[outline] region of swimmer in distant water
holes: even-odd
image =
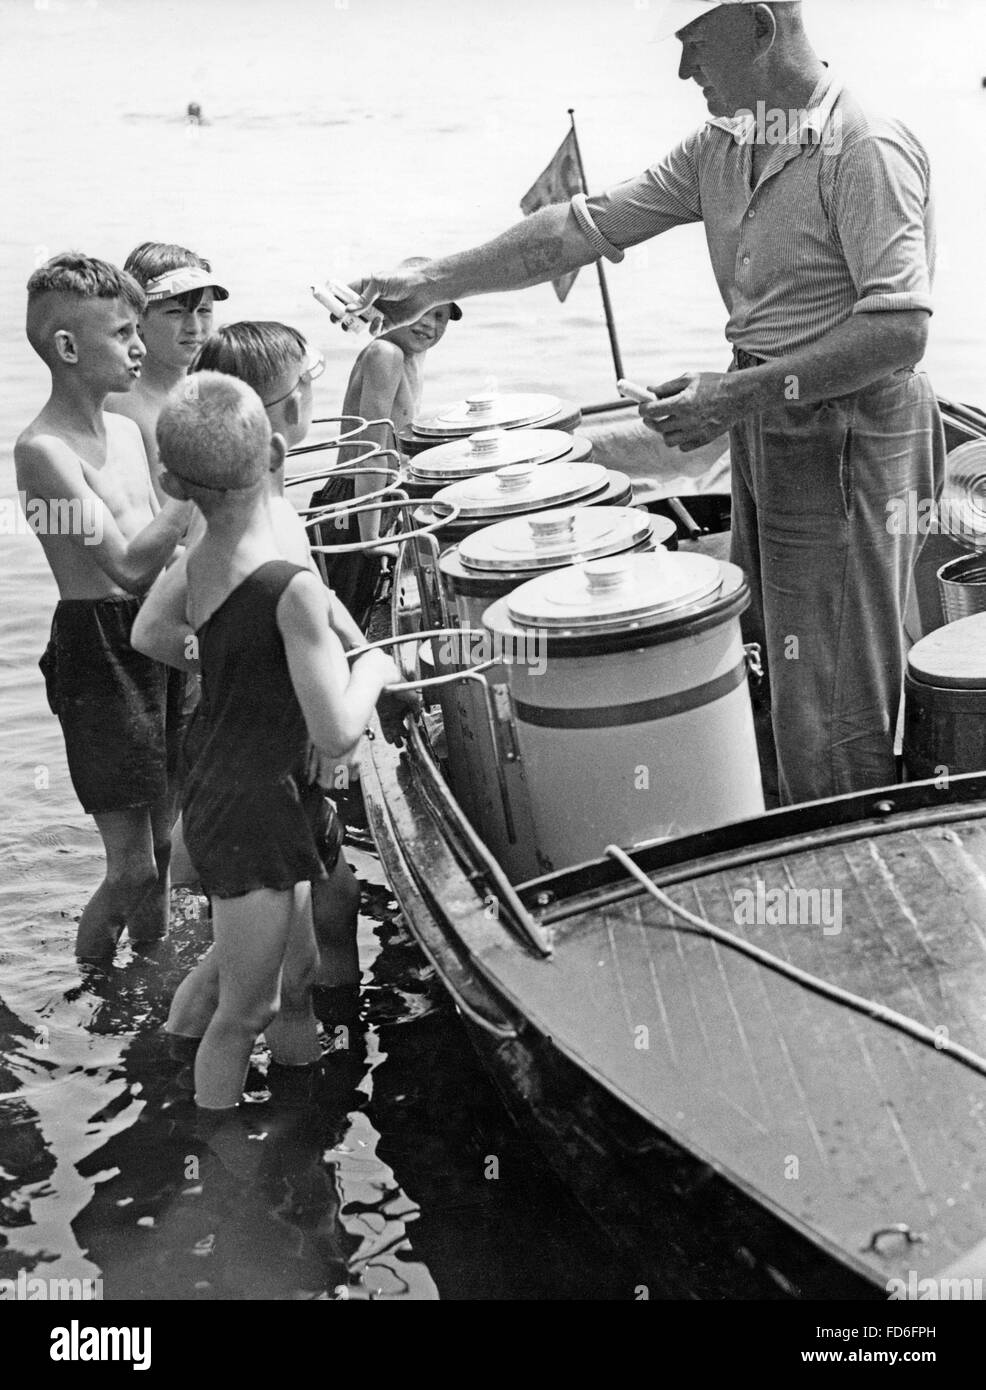
[[[158,415],[171,389],[181,381],[212,328],[214,302],[227,300],[228,292],[212,274],[209,261],[186,248],[172,244],[144,242],[132,251],[123,266],[144,289],[148,302],[138,327],[147,351],[140,379],[130,394],[111,397],[106,409],[132,419],[140,428],[151,471],[152,482],[159,500],[165,497],[160,488],[155,429]]]
[[[50,399],[14,446],[18,488],[28,504],[42,501],[50,513],[57,504],[59,522],[39,537],[60,592],[49,643],[41,663],[50,705],[62,726],[71,781],[84,810],[94,818],[106,852],[106,875],[83,912],[76,939],[76,954],[87,961],[109,959],[125,926],[134,943],[163,938],[168,924],[171,815],[168,772],[166,668],[134,651],[129,638],[141,595],[172,556],[190,520],[191,505],[170,500],[160,510],[148,479],[147,462],[139,431],[130,420],[104,413],[106,393],[128,391],[139,378],[144,351],[137,329],[145,295],[133,277],[104,262],[67,251],[35,271],[28,283],[27,337],[53,376]]]
[[[440,342],[450,321],[459,321],[463,313],[456,303],[434,306],[413,323],[376,337],[358,356],[351,371],[343,406],[343,414],[392,421],[398,434],[419,414],[423,391],[425,355]],[[396,548],[383,547],[371,553],[325,556],[327,579],[360,624],[365,623],[383,556],[396,557]],[[369,474],[329,482],[312,500],[313,505],[359,497],[379,489],[387,481],[383,474]],[[380,532],[382,511],[369,511],[351,519],[347,531],[332,535],[333,543],[348,543],[378,539]],[[385,448],[396,447],[388,427],[375,424],[354,438],[356,443],[373,442]],[[413,257],[401,264],[412,268],[427,263],[427,258]],[[357,451],[340,450],[341,463]]]

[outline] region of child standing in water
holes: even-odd
[[[42,664],[50,706],[61,722],[72,784],[85,811],[95,819],[106,854],[106,876],[82,913],[75,951],[84,960],[110,959],[125,926],[134,942],[156,941],[166,933],[169,912],[170,806],[166,729],[167,669],[132,649],[131,632],[142,594],[173,554],[194,509],[171,500],[160,510],[149,482],[147,461],[138,428],[129,420],[103,412],[108,393],[130,391],[139,379],[144,351],[137,329],[145,298],[139,285],[127,274],[102,261],[68,251],[34,272],[28,283],[27,338],[51,371],[51,398],[14,446],[18,489],[28,505],[44,507],[52,519],[77,514],[92,521],[92,526],[50,525],[38,533],[60,594]]]
[[[147,302],[138,327],[146,352],[140,380],[129,394],[111,397],[106,409],[132,419],[141,430],[155,491],[161,499],[155,430],[158,416],[171,390],[182,381],[212,327],[214,303],[228,299],[228,291],[213,277],[209,261],[183,246],[145,241],[129,254],[123,268],[143,287]]]
[[[461,320],[462,312],[456,303],[434,307],[416,322],[383,334],[368,344],[357,357],[350,374],[342,414],[372,420],[391,420],[398,435],[419,413],[423,391],[425,354],[442,340],[449,322]],[[384,546],[372,552],[324,556],[326,581],[338,594],[359,624],[363,625],[374,594],[382,556],[397,552]],[[311,500],[313,505],[356,498],[379,489],[385,480],[383,475],[368,473],[355,478],[332,480]],[[324,526],[323,543],[335,544],[379,539],[382,511],[372,510],[350,519],[347,529]],[[362,449],[368,441],[387,449],[397,446],[387,425],[371,425],[353,441]],[[416,257],[402,263],[408,267],[426,263],[428,258]],[[340,450],[340,462],[353,455],[356,450]]]
[[[272,431],[282,437],[288,450],[303,442],[311,422],[313,403],[312,381],[319,375],[321,362],[296,329],[277,322],[242,322],[224,326],[209,338],[193,365],[193,373],[202,370],[222,372],[245,382],[261,396]],[[354,1009],[359,977],[357,941],[358,884],[341,851],[342,829],[334,808],[317,780],[315,759],[303,798],[328,877],[312,884],[312,913],[320,959],[318,984],[335,989],[334,1006],[339,1008],[341,990],[352,991],[346,1001]],[[157,579],[134,626],[134,642],[139,650],[178,669],[196,669],[194,635],[187,619],[188,589],[186,556]],[[167,1027],[174,1057],[190,1061],[215,1009],[218,997],[215,953],[210,951],[181,984],[172,1004]],[[305,527],[284,494],[283,464],[267,474],[273,528],[281,557],[314,570]],[[282,1046],[286,1018],[289,1045],[292,1035],[291,1016],[307,1010],[307,996],[287,974],[283,982],[281,1013],[266,1034],[274,1062],[289,1065],[293,1059]],[[363,644],[363,636],[337,597],[322,587],[330,624],[345,649]],[[339,792],[333,778],[324,784],[329,795]],[[188,754],[198,735],[193,727]]]
[[[330,628],[320,580],[309,570],[282,559],[271,520],[267,474],[280,466],[285,444],[271,430],[261,401],[249,387],[229,376],[204,371],[175,391],[158,419],[158,441],[164,490],[172,497],[196,501],[206,520],[206,533],[188,559],[188,615],[197,638],[203,687],[197,755],[186,781],[183,803],[186,843],[205,891],[211,896],[220,999],[195,1057],[196,1103],[205,1110],[227,1110],[238,1104],[253,1042],[277,1014],[282,970],[313,979],[316,961],[309,886],[325,873],[301,798],[310,741],[331,758],[342,759],[358,741],[384,685],[399,678],[393,662],[379,651],[367,653],[349,671],[340,642]],[[312,1059],[318,1054],[311,1008],[303,1025]],[[299,1036],[296,1053],[300,1061],[307,1043]]]

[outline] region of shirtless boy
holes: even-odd
[[[144,293],[131,276],[102,261],[69,251],[53,258],[33,274],[28,282],[27,337],[52,374],[51,396],[40,413],[19,438],[14,449],[18,488],[27,505],[35,501],[95,520],[84,533],[73,527],[39,537],[59,590],[49,644],[42,661],[50,705],[62,724],[71,781],[85,811],[94,817],[106,854],[106,876],[82,913],[75,950],[85,961],[110,958],[124,926],[136,944],[163,937],[168,923],[170,826],[165,730],[166,668],[134,651],[129,636],[142,594],[172,555],[191,517],[191,505],[171,501],[159,509],[150,484],[140,432],[131,421],[103,412],[107,393],[128,391],[139,378],[145,351],[137,331]]]
[[[414,323],[381,335],[365,347],[353,364],[343,404],[343,414],[392,422],[398,435],[419,413],[424,381],[425,354],[443,338],[448,323],[462,318],[461,308],[454,303],[435,306]],[[382,546],[369,552],[324,556],[325,576],[360,625],[365,625],[375,593],[383,557],[396,558],[396,548]],[[385,477],[380,474],[367,473],[352,479],[331,479],[312,499],[313,505],[358,498],[381,487]],[[325,544],[377,540],[380,535],[382,511],[370,510],[350,519],[346,530],[324,527]],[[343,462],[370,441],[386,448],[397,447],[388,425],[371,425],[338,455]],[[426,258],[414,257],[402,264],[410,268],[426,262]]]
[[[181,381],[212,328],[213,303],[228,299],[228,292],[212,275],[209,261],[186,248],[172,244],[144,242],[131,252],[123,266],[144,289],[147,302],[138,327],[146,352],[139,381],[128,394],[110,397],[106,410],[126,416],[139,425],[156,494],[162,502],[155,431],[158,416],[170,391]]]
[[[423,390],[425,354],[443,338],[449,322],[461,320],[462,311],[455,303],[436,306],[415,322],[381,335],[368,344],[358,356],[351,371],[343,406],[343,413],[371,420],[391,420],[398,434],[419,414]],[[376,539],[380,532],[380,512],[368,512],[359,517],[360,539]],[[357,438],[375,442],[384,447],[394,447],[387,426],[373,425]],[[355,479],[355,496],[377,489],[381,484],[373,474]],[[408,268],[427,263],[427,258],[413,257],[401,264]]]
[[[267,475],[283,458],[284,440],[272,433],[261,401],[248,386],[226,375],[204,371],[176,391],[160,416],[157,433],[168,495],[193,499],[206,517],[206,533],[188,560],[188,619],[198,638],[203,684],[198,751],[185,784],[183,810],[189,851],[212,902],[219,1000],[195,1059],[196,1103],[205,1110],[226,1110],[238,1105],[252,1045],[278,1013],[282,971],[301,978],[306,957],[313,977],[315,958],[309,886],[326,875],[305,808],[305,766],[310,742],[332,758],[343,758],[358,741],[384,685],[398,677],[393,662],[377,650],[363,655],[349,671],[339,640],[329,626],[322,584],[310,570],[282,559],[271,521]],[[298,1061],[315,1060],[315,1020],[308,1006],[311,1054],[305,1058],[300,1035]]]

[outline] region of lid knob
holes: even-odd
[[[547,513],[540,517],[532,517],[527,520],[535,547],[547,547],[575,536],[576,512],[561,512]]]
[[[584,572],[589,593],[595,596],[612,593],[630,584],[632,573],[631,567],[623,557],[611,557],[585,563]]]
[[[481,457],[491,456],[501,451],[507,436],[507,431],[500,429],[478,432],[470,436],[469,442],[471,451],[474,456]]]
[[[495,392],[481,392],[465,398],[468,409],[468,414],[473,416],[491,415],[497,396]]]
[[[528,461],[504,466],[493,473],[498,489],[508,492],[517,491],[526,487],[537,470],[537,465]]]

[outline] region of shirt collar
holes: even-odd
[[[842,83],[826,69],[811,96],[796,130],[789,132],[785,143],[795,146],[821,143],[824,137],[825,129],[832,116],[835,105],[842,91]],[[738,145],[752,143],[756,135],[758,114],[747,111],[743,114],[732,117],[710,117],[705,124],[724,130],[732,135]],[[763,103],[761,120],[766,119],[766,109]]]

